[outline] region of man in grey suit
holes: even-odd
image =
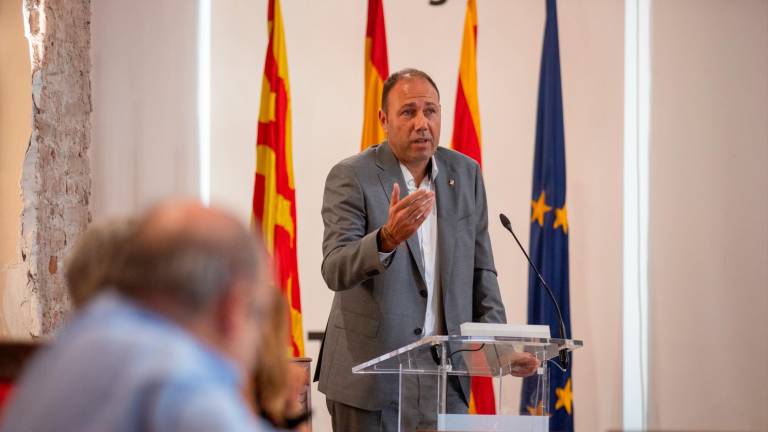
[[[441,118],[438,88],[426,73],[411,68],[393,74],[385,81],[379,118],[388,140],[333,166],[326,181],[322,212],[324,230],[322,274],[328,286],[335,294],[319,359],[319,390],[325,394],[335,431],[397,430],[397,379],[386,375],[352,375],[351,367],[430,335],[458,334],[460,324],[466,322],[506,323],[505,311],[500,295],[488,232],[486,196],[480,168],[475,161],[459,153],[438,146]],[[435,426],[435,393],[428,380],[413,377],[417,390],[411,391],[406,418],[407,429]],[[449,412],[466,412],[469,398],[468,381],[453,378],[448,389]],[[526,365],[533,370],[536,360]]]

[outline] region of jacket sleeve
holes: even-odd
[[[478,210],[476,222],[473,287],[473,322],[506,323],[506,316],[498,285],[497,274],[494,264],[493,255],[488,229],[488,214],[485,188],[481,172],[476,165],[475,178],[475,205]]]
[[[322,215],[324,226],[322,275],[329,288],[334,291],[348,290],[377,275],[383,273],[386,269],[379,255],[377,242],[378,228],[368,233],[368,217],[366,213],[365,196],[352,166],[341,163],[333,167],[326,180],[323,200]]]

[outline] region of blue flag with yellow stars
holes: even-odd
[[[530,256],[549,285],[562,310],[566,331],[566,337],[570,337],[568,224],[566,198],[566,175],[563,112],[557,19],[556,0],[546,0],[546,23],[540,73],[531,207]],[[550,431],[572,431],[574,408],[572,393],[571,369],[565,372],[550,362],[549,368],[550,404]],[[540,284],[534,271],[529,269],[528,286],[528,324],[549,324],[552,337],[559,337],[559,324],[556,308]],[[536,415],[542,408],[530,406],[535,389],[535,382],[527,378],[522,385],[521,411]]]

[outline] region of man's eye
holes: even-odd
[[[412,117],[414,113],[414,111],[412,110],[405,110],[401,112],[401,115],[408,117]]]

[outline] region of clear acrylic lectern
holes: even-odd
[[[549,402],[548,361],[558,356],[561,349],[572,351],[583,346],[582,341],[544,338],[494,336],[430,336],[354,367],[352,371],[359,374],[393,374],[399,377],[399,394],[400,430],[404,431],[403,409],[406,393],[405,379],[407,375],[436,376],[437,431],[548,431]],[[527,355],[523,353],[529,353],[538,359],[541,365],[530,379],[534,380],[536,389],[531,396],[534,400],[526,401],[526,405],[538,408],[528,415],[517,415],[516,410],[503,409],[501,393],[496,398],[498,405],[496,413],[515,412],[511,415],[470,415],[446,412],[446,391],[449,375],[493,377],[498,380],[497,388],[501,391],[501,379],[506,376],[514,377],[517,367],[515,362]]]

